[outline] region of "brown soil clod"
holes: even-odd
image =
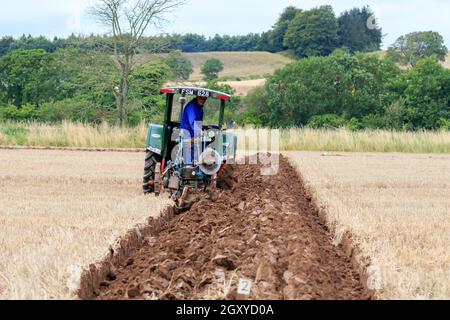
[[[212,202],[204,195],[186,213],[174,217],[164,230],[143,242],[142,246],[133,251],[124,266],[118,267],[113,276],[108,276],[108,286],[101,286],[96,299],[232,299],[238,296],[238,288],[241,279],[249,279],[252,283],[249,299],[371,299],[374,295],[361,283],[359,273],[346,254],[342,246],[335,247],[331,242],[331,236],[298,175],[285,158],[281,157],[278,175],[266,176],[261,175],[261,165],[241,165],[234,168],[233,175],[237,177],[232,189],[221,190],[216,202]]]

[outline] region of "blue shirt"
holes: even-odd
[[[195,99],[188,103],[185,107],[183,113],[181,125],[181,129],[183,129],[189,132],[191,138],[197,138],[201,136],[203,117],[203,107],[198,105]]]

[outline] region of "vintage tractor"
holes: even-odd
[[[231,98],[229,94],[202,88],[180,87],[163,88],[160,93],[166,95],[166,105],[163,125],[151,124],[148,129],[146,148],[147,149],[143,181],[143,192],[147,194],[153,192],[157,195],[167,191],[175,201],[177,210],[182,211],[189,209],[198,198],[192,195],[202,192],[207,192],[213,201],[217,198],[217,188],[231,188],[236,179],[233,175],[233,168],[230,163],[234,162],[236,156],[237,136],[226,131],[224,127],[224,117],[225,105]],[[181,123],[184,108],[190,99],[198,96],[209,98],[204,110],[205,118],[203,122],[203,130],[200,138],[186,140],[185,136],[182,134]],[[198,153],[194,161],[188,162],[185,156],[186,152],[190,152],[190,148],[186,148],[186,142],[193,143],[196,147],[194,152]]]

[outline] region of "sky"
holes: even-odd
[[[241,35],[251,33],[259,33],[269,30],[285,7],[292,6],[304,9],[308,9],[325,4],[332,5],[337,15],[344,11],[352,8],[368,5],[373,9],[385,36],[383,42],[383,49],[391,44],[400,36],[415,31],[437,31],[444,37],[446,44],[450,49],[450,20],[447,15],[450,10],[450,0],[324,0],[186,0],[187,4],[166,16],[168,22],[157,28],[150,29],[147,34],[174,33],[194,33],[212,36],[216,34]],[[24,34],[30,34],[34,36],[43,35],[51,38],[55,36],[64,37],[72,33],[79,34],[102,33],[106,31],[99,25],[86,13],[87,8],[97,0],[0,0],[0,37],[8,35],[18,37]]]

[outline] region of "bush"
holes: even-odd
[[[443,130],[450,131],[450,119],[441,118],[439,121],[440,128]]]
[[[384,124],[387,129],[396,130],[398,131],[404,129],[406,125],[406,120],[407,110],[402,101],[396,101],[385,109],[384,116]]]
[[[27,104],[23,106],[19,108],[18,108],[14,106],[0,107],[0,119],[5,120],[21,121],[32,120],[37,120],[39,119],[39,115],[37,110],[35,106],[30,104]]]
[[[193,67],[191,61],[186,58],[183,56],[181,51],[177,50],[170,53],[168,57],[165,62],[173,71],[177,79],[188,80],[193,71]]]
[[[326,115],[321,115],[313,116],[308,122],[307,127],[317,129],[337,129],[343,127],[345,124],[345,120],[338,116],[333,114],[324,114]]]
[[[362,128],[365,129],[372,129],[372,130],[376,129],[380,129],[384,128],[385,124],[384,123],[384,119],[381,115],[371,114],[362,118],[361,123]]]
[[[243,111],[236,120],[238,124],[243,125],[250,125],[258,127],[262,126],[266,123],[268,123],[268,104],[267,91],[265,87],[259,87],[250,91],[247,96],[243,100]]]
[[[67,120],[75,122],[84,122],[88,123],[99,124],[106,121],[113,122],[114,116],[114,111],[108,110],[89,101],[80,99],[67,99],[59,101],[44,104],[39,111],[39,119],[44,122],[55,123],[60,122],[63,120]]]
[[[355,118],[352,118],[347,122],[346,127],[349,129],[347,130],[353,131],[355,132],[360,130],[364,128],[363,127],[359,119]]]
[[[212,58],[207,60],[204,64],[201,69],[201,73],[204,74],[204,80],[208,81],[218,79],[219,75],[220,72],[223,71],[224,67],[223,63],[218,59],[214,58]]]

